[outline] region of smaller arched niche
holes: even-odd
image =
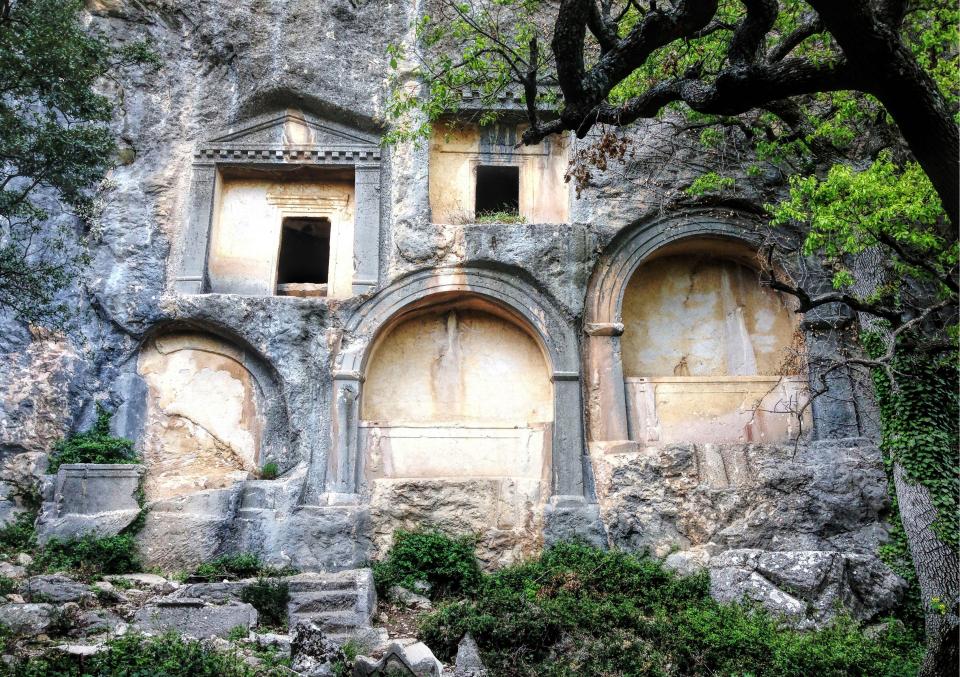
[[[631,438],[643,443],[686,442],[775,442],[788,440],[798,432],[796,413],[804,402],[805,380],[799,376],[801,350],[797,319],[786,297],[761,285],[749,249],[719,239],[676,243],[660,250],[638,268],[625,288],[622,306],[623,333],[621,344]]]
[[[223,488],[248,477],[258,466],[264,434],[263,394],[257,381],[245,365],[243,350],[221,339],[199,332],[176,332],[155,336],[146,343],[139,358],[138,371],[147,386],[146,419],[142,441],[143,456],[146,467],[144,490],[148,501],[186,495],[209,489]]]
[[[555,399],[549,362],[531,328],[503,308],[478,298],[441,303],[405,313],[382,330],[367,362],[361,407],[360,442],[364,457],[364,483],[370,492],[377,548],[384,548],[395,529],[429,525],[457,533],[474,532],[488,534],[480,549],[483,559],[508,562],[538,547],[544,505],[550,494],[550,458]]]

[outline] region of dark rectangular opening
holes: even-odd
[[[330,253],[330,236],[331,224],[328,218],[287,217],[283,220],[278,265],[277,284],[326,284],[328,280],[328,272]]]
[[[498,165],[488,166],[477,166],[475,212],[477,216],[494,212],[506,212],[514,214],[519,212],[519,167]]]

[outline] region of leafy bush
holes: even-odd
[[[76,463],[131,464],[140,462],[139,454],[133,448],[134,443],[130,440],[115,437],[110,434],[110,426],[111,414],[98,402],[97,407],[97,420],[89,431],[71,435],[56,443],[49,460],[48,473],[55,473],[62,464]]]
[[[31,551],[36,547],[35,521],[38,514],[34,511],[26,511],[18,514],[13,521],[0,529],[0,555],[7,557],[13,556],[20,552]]]
[[[282,628],[287,627],[287,605],[290,598],[288,584],[282,580],[261,578],[257,582],[245,586],[241,592],[242,601],[249,603],[257,609],[259,616],[259,624],[271,627]]]
[[[17,582],[14,580],[6,576],[0,575],[0,596],[16,592],[18,588]]]
[[[398,585],[413,590],[418,582],[424,582],[430,585],[430,596],[435,599],[473,592],[481,582],[481,572],[474,553],[476,538],[468,536],[453,538],[436,531],[412,532],[398,530],[394,535],[394,542],[385,560],[373,564],[373,574],[378,592],[385,595],[391,586]]]
[[[787,629],[772,615],[757,607],[719,604],[710,597],[707,573],[683,578],[666,571],[656,559],[616,552],[605,552],[583,545],[562,543],[545,552],[539,559],[511,566],[482,579],[471,598],[445,602],[421,622],[421,638],[442,658],[452,657],[464,632],[473,634],[493,674],[509,676],[670,675],[746,675],[757,676],[857,675],[914,676],[924,651],[917,635],[892,622],[875,639],[867,638],[857,624],[844,616],[823,630],[806,632]]]
[[[34,560],[29,569],[34,573],[47,572],[66,571],[88,578],[112,574],[134,573],[143,569],[133,535],[127,533],[118,535],[98,538],[90,534],[71,540],[52,539],[34,553]]]
[[[191,577],[225,579],[260,577],[276,577],[295,574],[298,570],[288,567],[274,567],[263,564],[257,555],[250,553],[240,553],[232,555],[225,555],[203,563],[194,572]]]
[[[266,480],[276,479],[279,474],[279,465],[275,462],[267,462],[260,470],[260,478]]]
[[[10,665],[0,664],[0,674],[10,677],[78,677],[90,675],[117,675],[165,677],[274,677],[290,671],[263,667],[255,669],[248,665],[235,652],[218,652],[201,642],[183,639],[173,633],[151,638],[133,634],[110,641],[105,651],[83,659],[82,663],[73,657],[58,653],[26,661],[17,661]]]
[[[255,576],[261,570],[261,561],[256,555],[248,553],[222,556],[199,565],[193,575],[198,577],[217,578],[243,578]]]

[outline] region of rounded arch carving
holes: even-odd
[[[383,289],[361,306],[345,326],[345,342],[336,362],[338,370],[363,373],[369,356],[368,348],[377,336],[396,316],[429,300],[470,296],[486,299],[513,313],[519,321],[533,329],[554,373],[576,375],[579,370],[576,336],[570,323],[534,288],[514,276],[499,271],[467,267],[450,267],[421,271],[400,279]]]
[[[140,342],[134,361],[144,400],[141,442],[147,467],[146,490],[149,498],[164,498],[228,485],[255,472],[266,463],[275,462],[283,473],[296,462],[288,453],[288,418],[277,375],[267,361],[241,338],[223,328],[192,321],[173,321],[154,326]]]
[[[796,318],[784,319],[777,310],[791,307],[782,300],[765,298],[775,293],[760,290],[744,268],[758,268],[755,254],[765,240],[761,222],[752,217],[733,214],[721,218],[712,211],[694,211],[639,221],[616,236],[601,257],[589,282],[585,308],[585,371],[590,377],[585,387],[589,439],[604,448],[677,441],[756,441],[794,435],[798,426],[789,420],[805,395],[805,380],[794,371],[770,371],[774,342],[788,349],[798,337]],[[695,333],[676,336],[676,342],[659,334],[625,343],[622,338],[627,326],[637,325],[632,331],[683,332],[693,324],[687,315],[670,322],[661,313],[678,312],[692,302],[692,312],[707,313]],[[754,358],[752,333],[757,316],[763,316],[765,334],[760,337],[765,352]],[[653,268],[643,268],[652,277],[637,284],[654,285],[648,295],[630,285],[640,268],[650,261]],[[623,317],[628,287],[633,311],[660,313],[647,322],[640,317]],[[627,357],[637,358],[642,351],[645,359],[633,359],[633,371],[655,363],[658,367],[648,373],[625,373]],[[670,363],[664,372],[663,358],[655,351],[669,346]],[[689,365],[681,344],[695,349]],[[681,275],[682,283],[672,276],[658,283],[656,274]],[[712,358],[710,351],[726,347],[725,353]],[[717,328],[723,338],[713,337],[711,327]]]
[[[759,231],[760,221],[745,215],[733,215],[720,218],[712,211],[691,211],[652,219],[642,219],[622,230],[609,244],[596,265],[588,286],[585,308],[585,324],[592,324],[620,323],[624,291],[637,268],[654,253],[667,246],[688,239],[715,239],[738,243],[756,251],[762,243],[763,237]]]
[[[335,360],[333,404],[334,435],[326,485],[331,494],[358,492],[363,453],[358,444],[362,391],[372,353],[380,337],[415,312],[478,301],[486,311],[493,311],[522,328],[533,337],[543,353],[553,386],[553,422],[550,447],[553,494],[583,496],[583,440],[579,374],[579,352],[575,333],[570,323],[535,289],[515,276],[500,271],[469,267],[451,267],[413,273],[384,288],[360,307],[346,324],[341,349]]]

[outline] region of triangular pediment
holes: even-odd
[[[201,145],[197,156],[218,157],[225,156],[267,158],[295,158],[352,157],[379,160],[380,142],[377,136],[334,122],[322,119],[295,109],[287,109],[245,120],[222,131]]]
[[[370,135],[327,121],[317,119],[299,112],[290,110],[249,120],[210,140],[209,144],[241,144],[286,143],[296,145],[379,145],[378,140]]]

